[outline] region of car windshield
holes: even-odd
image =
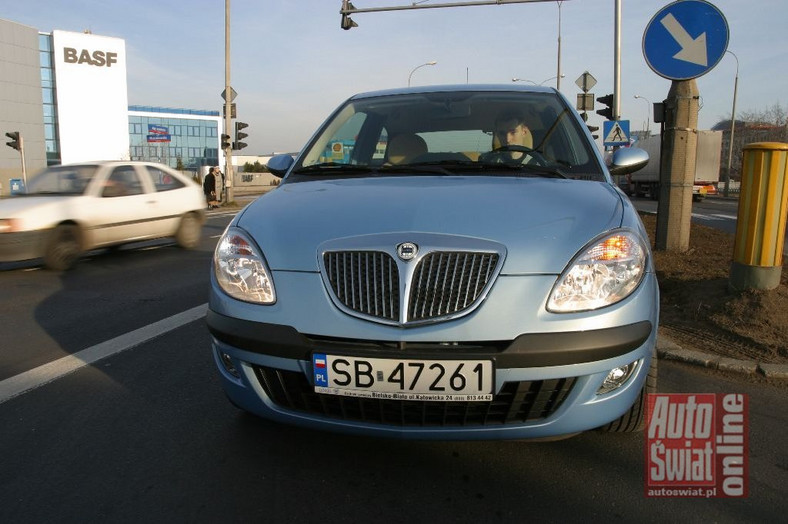
[[[355,97],[334,113],[307,147],[291,173],[296,177],[455,175],[492,176],[540,176],[602,181],[606,178],[593,144],[573,110],[555,92],[481,91],[470,90],[391,94]]]
[[[89,183],[97,170],[97,166],[91,165],[81,165],[77,166],[57,166],[51,167],[43,171],[30,180],[26,192],[28,194],[37,194],[80,195],[84,193]]]

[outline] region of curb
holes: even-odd
[[[760,375],[767,378],[783,380],[788,379],[788,365],[763,363],[747,360],[742,360],[685,349],[661,334],[657,341],[657,352],[659,357],[665,360],[672,360],[717,370],[730,372],[750,376]]]

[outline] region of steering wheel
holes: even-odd
[[[534,149],[525,146],[514,144],[504,145],[492,150],[486,154],[493,156],[500,156],[501,159],[508,163],[520,163],[535,164],[541,166],[546,166],[548,163],[542,154]],[[518,158],[512,158],[508,155],[504,156],[505,152],[519,152],[523,154]],[[526,163],[526,157],[528,160]]]

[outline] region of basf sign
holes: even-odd
[[[129,159],[128,106],[125,41],[117,38],[56,30],[52,32],[54,66],[57,85],[57,98],[61,155],[62,163],[68,163],[95,160]]]

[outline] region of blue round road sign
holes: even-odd
[[[722,13],[710,3],[700,0],[680,0],[662,8],[651,20],[647,26],[643,38],[643,54],[650,68],[659,75],[672,80],[687,80],[703,75],[713,68],[723,57],[727,49],[729,38],[728,24]]]

